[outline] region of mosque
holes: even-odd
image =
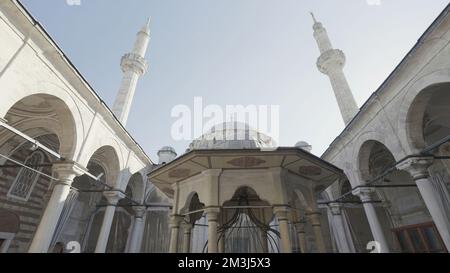
[[[109,108],[52,38],[18,0],[0,0],[0,253],[266,253],[447,253],[450,246],[450,5],[439,15],[397,67],[362,106],[358,107],[343,71],[346,59],[344,52],[334,47],[323,24],[313,16],[313,34],[319,48],[318,69],[329,78],[346,127],[321,157],[313,155],[309,144],[302,141],[291,147],[278,147],[271,137],[239,122],[220,123],[191,143],[181,156],[171,147],[163,147],[158,153],[158,162],[153,162],[125,128],[139,79],[147,72],[148,64],[145,57],[150,38],[150,23],[145,24],[138,33],[133,49],[121,59],[123,78],[114,106]]]

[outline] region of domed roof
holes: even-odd
[[[312,151],[312,147],[308,142],[304,141],[300,141],[296,143],[295,147],[299,148],[308,152],[311,152]]]
[[[195,150],[224,149],[248,149],[271,148],[276,147],[276,143],[272,138],[252,128],[248,124],[237,122],[227,122],[215,126],[207,133],[192,142],[189,147],[188,151]]]
[[[167,146],[162,147],[158,152],[158,156],[159,155],[162,153],[172,153],[176,155],[177,154],[175,149],[173,147]]]

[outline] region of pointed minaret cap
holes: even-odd
[[[151,20],[151,16],[150,16],[147,21],[147,22],[143,27],[141,30],[141,31],[146,33],[149,34],[150,34],[150,28]]]
[[[314,23],[318,23],[315,16],[313,12],[310,12],[311,15],[314,22]]]
[[[315,31],[319,31],[323,29],[323,26],[321,22],[317,21],[317,20],[313,12],[310,12],[311,15],[314,22],[313,28]]]

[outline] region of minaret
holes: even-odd
[[[318,69],[323,73],[329,76],[341,113],[343,119],[346,125],[348,125],[358,112],[359,110],[344,73],[343,69],[346,60],[345,55],[340,49],[334,49],[329,38],[326,30],[321,23],[317,21],[313,13],[311,13],[314,21],[314,36],[317,42],[321,55],[317,62]]]
[[[138,80],[143,74],[145,74],[148,68],[148,63],[145,59],[145,55],[147,50],[150,38],[150,18],[146,25],[138,32],[136,41],[132,53],[125,54],[121,60],[121,67],[124,74],[119,91],[118,93],[112,110],[115,115],[124,126],[126,125],[136,88]]]

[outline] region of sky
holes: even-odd
[[[357,102],[360,107],[395,68],[449,2],[443,0],[217,0],[80,0],[80,5],[68,5],[79,0],[23,0],[21,1],[50,34],[103,100],[112,108],[121,80],[120,57],[131,51],[138,31],[151,15],[151,40],[147,56],[151,68],[140,80],[126,128],[152,159],[157,162],[157,151],[164,146],[173,146],[179,154],[184,153],[190,141],[175,141],[171,134],[171,128],[177,119],[170,114],[176,105],[185,105],[194,108],[194,97],[202,97],[204,105],[269,105],[280,106],[279,146],[292,146],[299,141],[306,141],[313,146],[313,153],[320,156],[345,127],[328,78],[317,70],[316,63],[319,53],[313,34],[310,10],[327,29],[334,47],[343,50],[347,57],[345,72]]]

